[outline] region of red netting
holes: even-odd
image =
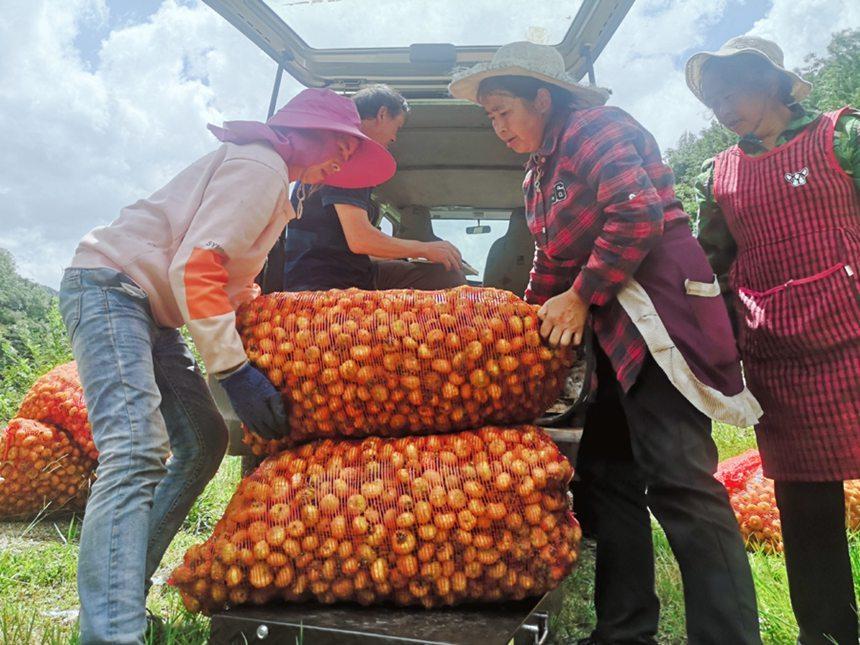
[[[95,464],[78,445],[71,441],[66,433],[56,427],[33,420],[16,418],[12,420],[0,436],[0,517],[7,518],[28,517],[44,512],[51,513],[70,510],[83,510]]]
[[[759,452],[755,448],[733,457],[725,460],[719,463],[717,471],[715,475],[716,479],[724,485],[730,494],[742,487],[747,481],[756,471],[761,469],[761,460]]]
[[[289,404],[290,437],[267,446],[260,438],[249,438],[257,454],[274,451],[312,438],[419,435],[463,430],[489,424],[527,423],[538,416],[557,398],[573,360],[572,351],[552,350],[542,345],[536,309],[509,292],[485,288],[461,287],[444,291],[391,290],[378,292],[356,290],[272,294],[258,298],[239,310],[239,328],[249,358],[282,391]]]
[[[760,456],[757,450],[750,450],[743,454],[720,463],[716,476],[726,487],[743,536],[748,547],[761,548],[768,552],[782,552],[783,548],[780,519],[776,504],[773,480],[764,477],[762,469]],[[853,530],[860,530],[860,480],[845,481],[846,513],[846,525]]]
[[[496,601],[540,594],[557,586],[575,565],[581,531],[571,511],[567,488],[573,469],[546,433],[532,425],[513,428],[486,427],[473,432],[394,439],[368,438],[361,441],[320,441],[273,455],[241,483],[209,540],[191,548],[171,578],[189,610],[211,612],[230,606],[281,600],[355,601],[366,605],[388,601],[403,605],[445,606],[468,601]]]
[[[57,367],[38,379],[30,389],[24,399],[17,414],[18,418],[29,418],[58,426],[67,431],[75,442],[82,447],[87,455],[92,459],[98,459],[98,452],[95,448],[82,390],[75,362],[70,362]]]

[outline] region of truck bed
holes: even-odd
[[[560,588],[543,596],[489,605],[462,606],[427,610],[420,608],[406,608],[389,606],[367,607],[345,604],[328,606],[311,603],[235,609],[214,615],[211,620],[210,645],[243,645],[253,643],[265,643],[318,645],[372,645],[418,643],[430,645],[531,645],[544,642],[551,616],[557,614],[562,605],[562,593]]]

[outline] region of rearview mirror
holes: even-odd
[[[471,235],[474,234],[483,234],[490,233],[491,227],[487,225],[479,225],[473,226],[466,227],[466,233]]]

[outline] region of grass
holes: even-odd
[[[757,551],[748,554],[756,589],[762,639],[765,645],[789,645],[796,641],[797,627],[790,604],[784,558],[780,555],[772,555]],[[684,603],[680,572],[663,531],[655,523],[653,531],[657,593],[661,603],[661,615],[657,641],[667,644],[685,643]],[[594,545],[587,540],[583,545],[579,567],[565,582],[565,603],[558,623],[556,642],[567,643],[588,635],[594,627],[595,617],[593,604],[594,582]],[[755,447],[755,438],[751,429],[742,429],[715,423],[713,435],[719,450],[719,459],[725,459]],[[860,580],[860,534],[855,533],[849,536],[849,546],[855,582]]]
[[[43,645],[78,644],[77,625],[76,564],[81,518],[73,516],[60,519],[44,519],[36,524],[0,522],[0,645]],[[186,613],[177,593],[165,583],[170,572],[181,560],[188,547],[207,538],[223,511],[240,478],[240,458],[228,457],[209,486],[195,503],[182,528],[170,546],[155,578],[148,604],[150,610],[164,619],[165,625],[159,640],[148,638],[148,645],[195,645],[206,642],[209,627],[207,618]]]
[[[44,645],[77,644],[75,570],[81,519],[72,517],[60,520],[44,519],[34,523],[0,523],[0,645]],[[171,645],[196,645],[206,642],[209,626],[207,618],[186,614],[177,593],[163,582],[189,546],[206,538],[221,515],[240,477],[240,459],[232,456],[226,459],[215,478],[195,504],[182,528],[169,548],[149,598],[148,608],[166,621],[160,643]],[[750,552],[749,557],[756,584],[763,641],[769,645],[781,645],[795,642],[796,626],[789,602],[783,559],[779,556]],[[555,622],[555,643],[569,643],[588,634],[594,626],[593,589],[594,545],[586,541],[583,545],[579,568],[564,582],[565,598],[563,610]],[[655,524],[654,533],[657,591],[661,601],[661,620],[658,638],[661,643],[684,643],[684,609],[680,573],[662,530]],[[716,424],[714,434],[721,460],[755,446],[752,431]],[[856,579],[860,579],[860,534],[851,537],[851,554]]]

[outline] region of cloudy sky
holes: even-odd
[[[204,126],[206,122],[264,118],[276,65],[206,5],[195,0],[4,0],[0,35],[0,246],[11,250],[23,275],[55,288],[79,238],[92,227],[110,222],[124,205],[157,189],[186,165],[215,146]],[[832,31],[860,25],[860,2],[849,0],[638,0],[596,65],[598,82],[613,89],[612,103],[629,111],[654,133],[663,148],[672,146],[683,132],[701,130],[711,117],[686,89],[682,71],[685,59],[697,49],[714,49],[731,36],[750,32],[777,40],[785,49],[787,66],[800,66],[808,53],[823,53]],[[460,44],[489,35],[498,42],[533,37],[555,42],[579,1],[485,0],[310,0],[302,4],[292,0],[293,24],[312,47],[424,43],[428,31]],[[286,76],[281,103],[298,90],[298,85]],[[478,265],[483,258],[465,256]]]

